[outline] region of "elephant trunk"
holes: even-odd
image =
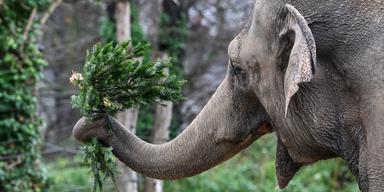
[[[251,123],[252,128],[241,129],[243,126],[248,127],[247,122],[237,122],[240,117],[236,113],[236,109],[240,106],[235,106],[234,96],[227,81],[225,79],[208,103],[194,120],[178,137],[167,143],[156,145],[147,143],[133,134],[114,118],[110,118],[112,125],[112,134],[106,137],[98,137],[106,146],[111,146],[116,157],[134,170],[148,177],[166,180],[183,178],[195,175],[211,168],[228,159],[249,145],[256,139],[262,135],[271,131],[269,124],[260,121],[255,124]],[[76,127],[82,127],[85,120],[78,122],[74,130],[75,137],[79,140],[84,141],[84,134],[80,133]],[[94,136],[101,132],[91,134]],[[236,130],[243,130],[240,133]],[[246,109],[249,107],[241,107]]]

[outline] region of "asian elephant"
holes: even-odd
[[[190,125],[175,139],[165,144],[155,145],[144,142],[130,132],[116,120],[110,117],[113,125],[111,134],[106,131],[106,117],[92,122],[83,118],[76,124],[73,132],[76,139],[84,142],[95,136],[107,146],[112,146],[116,156],[128,166],[146,176],[162,179],[176,179],[191,176],[202,172],[228,159],[265,134],[275,131],[277,139],[276,172],[279,185],[283,189],[301,167],[325,159],[340,157],[346,161],[352,173],[356,176],[361,191],[384,191],[384,0],[256,0],[251,17],[245,26],[229,45],[229,62],[226,77],[205,107]]]

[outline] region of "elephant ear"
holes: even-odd
[[[300,14],[298,10],[291,5],[288,4],[285,6],[288,11],[287,16],[287,20],[285,26],[283,30],[280,34],[280,36],[292,35],[293,39],[293,44],[289,58],[288,66],[287,67],[284,80],[285,102],[285,117],[287,114],[288,108],[291,98],[299,89],[299,83],[310,82],[315,72],[316,58],[316,49],[315,40],[309,27],[304,17]]]
[[[302,164],[294,162],[289,154],[288,150],[284,144],[283,144],[278,135],[277,147],[276,152],[276,162],[275,160],[276,175],[280,189],[284,189],[299,170],[302,166]]]

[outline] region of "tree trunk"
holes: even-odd
[[[119,161],[118,164],[119,169],[121,174],[119,176],[117,180],[117,183],[119,192],[137,192],[138,190],[138,183],[137,185],[138,178],[137,174],[129,168],[123,163]],[[135,133],[136,129],[136,125],[138,117],[138,109],[130,109],[126,111],[117,115],[117,118],[133,133]]]
[[[131,15],[130,4],[128,0],[118,0],[116,3],[115,17],[116,21],[116,30],[117,41],[120,43],[126,41],[131,40]]]
[[[155,144],[159,144],[167,142],[169,138],[169,128],[171,123],[173,106],[172,102],[163,102],[162,104],[158,104],[156,105],[155,116],[154,124],[152,134],[152,143]],[[161,180],[149,178],[145,178],[145,184],[144,191],[147,192],[163,192],[163,181]],[[167,59],[166,53],[165,55],[164,53],[163,59]]]
[[[117,42],[121,43],[125,41],[131,40],[131,17],[130,4],[128,0],[118,0],[116,3],[116,11],[115,13]],[[117,163],[121,173],[117,179],[117,183],[119,192],[138,192],[137,178],[137,174],[120,161]],[[117,115],[117,118],[133,133],[135,133],[136,125],[138,117],[138,109],[131,109]]]
[[[170,102],[164,102],[163,105],[159,104],[156,105],[155,121],[153,129],[152,138],[153,138],[152,143],[156,144],[160,144],[166,142],[169,138],[169,128],[171,121],[173,104]],[[145,192],[163,192],[163,181],[157,179],[147,178],[145,180]]]

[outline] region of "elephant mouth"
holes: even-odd
[[[256,135],[262,136],[273,132],[273,130],[271,124],[268,122],[262,122],[260,126],[258,127],[256,131]]]
[[[240,143],[240,148],[245,148],[251,144],[253,142],[259,138],[267,134],[269,134],[273,132],[273,130],[271,124],[269,122],[265,121],[266,122],[259,123],[261,124],[257,127],[255,131],[250,134],[247,138]]]

